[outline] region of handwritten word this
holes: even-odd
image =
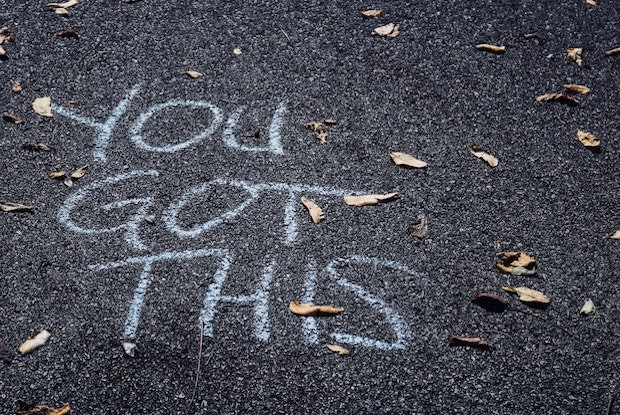
[[[223,111],[211,102],[179,99],[172,99],[163,103],[155,104],[139,115],[133,123],[129,131],[131,140],[136,147],[144,151],[160,153],[173,153],[184,150],[204,140],[215,133],[222,124],[224,117]],[[186,109],[203,109],[211,113],[212,119],[209,126],[195,135],[175,144],[156,145],[149,142],[142,131],[148,122],[155,122],[162,111],[169,108],[179,111]],[[97,133],[93,155],[94,162],[106,162],[108,145],[119,119],[124,115],[131,102],[142,88],[136,84],[111,112],[105,121],[99,121],[87,116],[79,114],[74,111],[57,104],[53,104],[52,108],[55,113],[71,119],[94,129]],[[241,143],[236,134],[237,125],[242,113],[246,110],[245,106],[238,107],[227,119],[222,134],[222,141],[224,145],[237,150],[248,152],[270,152],[277,155],[283,155],[284,151],[281,141],[281,130],[286,107],[285,102],[280,102],[277,106],[270,124],[267,143],[263,146],[248,146]]]

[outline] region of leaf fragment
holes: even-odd
[[[198,78],[203,76],[203,74],[197,71],[191,70],[187,70],[182,73],[182,74],[186,75],[191,78],[194,79]]]
[[[400,194],[397,192],[390,193],[381,195],[377,194],[370,195],[350,196],[344,196],[344,203],[350,206],[364,206],[375,205],[381,202],[387,202],[398,198]]]
[[[13,123],[17,125],[26,123],[24,119],[15,115],[11,113],[6,112],[2,114],[2,118],[7,121]]]
[[[410,224],[408,230],[410,234],[420,239],[424,238],[428,232],[428,222],[426,214],[420,214],[418,217],[416,222]]]
[[[130,342],[123,342],[122,345],[124,351],[126,355],[128,355],[130,357],[135,357],[135,355],[136,343]]]
[[[32,106],[33,110],[40,115],[48,117],[53,117],[51,110],[51,98],[47,96],[45,97],[41,97],[37,98],[33,101]]]
[[[48,176],[53,179],[62,179],[66,177],[67,176],[67,172],[65,171],[55,171],[49,173]]]
[[[372,33],[379,36],[383,36],[387,37],[394,38],[399,35],[399,25],[397,25],[393,23],[390,23],[385,25],[375,28]]]
[[[415,158],[411,155],[407,153],[401,152],[390,152],[390,156],[392,160],[396,165],[414,168],[423,168],[427,167],[427,163],[421,160]]]
[[[595,6],[597,5],[596,0],[586,0],[586,3],[590,5]]]
[[[508,307],[508,302],[502,297],[498,295],[491,293],[484,293],[475,292],[471,298],[471,302],[483,308],[488,311],[493,312],[499,313],[505,311]]]
[[[604,52],[604,55],[608,57],[614,56],[620,54],[620,47],[616,47],[618,48],[615,48],[608,50]]]
[[[572,93],[583,94],[587,94],[591,92],[590,88],[584,85],[576,84],[564,84],[563,87],[564,88],[566,92]]]
[[[497,54],[501,54],[505,53],[506,48],[502,45],[495,45],[483,43],[484,44],[477,44],[476,47],[479,51],[480,50]]]
[[[5,49],[1,46],[0,47],[0,58],[5,58],[7,54]]]
[[[20,81],[18,80],[17,80],[12,83],[11,90],[12,92],[17,93],[21,92],[23,89]]]
[[[85,175],[87,170],[89,167],[89,165],[85,165],[73,171],[70,176],[71,178],[76,180],[81,178]]]
[[[301,201],[303,205],[307,208],[313,222],[313,223],[317,224],[326,217],[325,216],[324,213],[320,207],[313,201],[304,196],[301,196]]]
[[[381,15],[383,11],[382,9],[369,9],[371,10],[366,10],[361,12],[362,16],[367,17],[377,17]]]
[[[532,276],[536,275],[536,260],[532,257],[524,252],[520,251],[513,252],[513,251],[499,252],[497,255],[501,262],[496,263],[496,267],[500,272],[517,276]]]
[[[327,118],[322,122],[327,125],[335,125],[337,123],[336,119],[332,118]]]
[[[44,143],[27,142],[22,145],[22,149],[23,148],[27,150],[38,151],[54,151],[53,147],[49,145]]]
[[[605,236],[609,239],[620,239],[620,229],[617,230],[612,232],[611,232]]]
[[[327,137],[328,137],[324,124],[320,122],[309,122],[305,124],[304,123],[304,127],[311,130],[314,134],[317,139],[323,143],[327,142]]]
[[[583,306],[581,307],[580,312],[581,315],[589,315],[595,312],[596,308],[594,303],[591,299],[587,299],[589,300],[586,300]]]
[[[238,47],[233,49],[233,54],[234,54],[238,56],[242,54],[243,52],[241,48]]]
[[[70,28],[66,28],[55,32],[56,37],[71,38],[79,38],[80,34],[72,29]]]
[[[54,408],[44,405],[32,405],[26,404],[22,402],[18,402],[16,413],[18,415],[66,415],[70,413],[71,409],[69,403],[65,404],[58,408]]]
[[[6,43],[11,43],[15,41],[14,37],[13,36],[8,33],[10,33],[8,27],[3,27],[1,28],[0,29],[0,45]]]
[[[344,308],[330,305],[314,305],[303,303],[297,300],[292,300],[289,304],[289,310],[294,314],[302,316],[329,315],[341,314],[344,310]]]
[[[519,300],[529,305],[541,307],[546,307],[550,302],[550,298],[543,293],[542,292],[525,287],[514,287],[508,286],[501,288],[506,292],[518,295]]]
[[[577,139],[586,147],[595,149],[600,147],[600,140],[595,137],[591,132],[581,131],[583,130],[578,130],[577,133]]]
[[[28,211],[32,211],[33,207],[32,206],[28,206],[18,203],[3,201],[0,200],[0,210],[4,212],[15,212]]]
[[[490,349],[491,347],[485,340],[479,337],[466,337],[462,336],[451,335],[448,339],[449,346],[468,346],[483,349]]]
[[[47,7],[56,8],[61,8],[66,9],[73,6],[77,5],[79,2],[78,0],[68,0],[68,1],[61,3],[51,3],[47,4]]]
[[[71,177],[69,176],[65,176],[63,182],[63,184],[67,187],[71,188],[73,185],[73,181]]]
[[[18,351],[23,355],[30,353],[36,349],[44,345],[48,341],[52,334],[47,330],[43,330],[32,338],[27,340],[20,345]]]
[[[583,48],[568,48],[567,51],[567,56],[572,60],[579,66],[582,66],[583,62]]]
[[[334,344],[326,344],[326,347],[333,352],[343,356],[347,356],[350,355],[350,351],[347,349],[341,346]]]
[[[56,8],[54,11],[56,15],[63,16],[67,16],[69,15],[69,11],[67,9],[63,8]]]
[[[496,167],[499,162],[497,158],[488,152],[484,149],[474,144],[470,144],[468,147],[469,151],[476,157],[486,161],[488,165],[492,167]]]
[[[538,102],[558,102],[563,103],[574,106],[578,105],[579,101],[574,96],[567,93],[549,93],[536,96],[535,99]]]

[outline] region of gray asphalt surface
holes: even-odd
[[[0,363],[0,414],[13,414],[18,401],[58,406],[69,401],[74,414],[389,414],[604,414],[620,389],[620,243],[604,236],[620,227],[619,123],[620,57],[605,57],[602,52],[620,46],[620,2],[599,0],[596,8],[579,0],[541,1],[287,2],[110,1],[81,1],[64,19],[45,8],[45,2],[0,1],[0,27],[7,26],[16,43],[3,44],[8,57],[0,61],[0,110],[26,118],[24,125],[0,122],[0,199],[34,206],[33,213],[1,213],[0,302],[0,341],[15,353],[21,342],[46,328],[54,334],[47,344],[31,354]],[[229,261],[209,335],[204,336],[198,385],[192,401],[205,310],[225,261],[213,251],[203,257],[154,261],[135,332],[128,337],[127,321],[148,256],[201,250],[227,250]],[[526,286],[543,291],[553,299],[546,310],[532,310],[505,294],[511,308],[502,314],[488,313],[468,301],[474,291],[500,292],[504,285]],[[35,114],[30,106],[35,97],[50,96],[55,106],[103,124],[136,84],[137,88],[110,133],[106,148],[96,146],[99,130],[55,111],[51,119]],[[302,299],[316,269],[314,302],[344,306],[343,315],[315,319],[316,327],[287,311],[290,299]],[[496,252],[522,249],[538,259],[538,277],[512,277],[494,270]],[[577,106],[534,102],[535,95],[560,91],[563,83],[587,84],[592,90]],[[340,192],[401,193],[400,199],[375,206],[356,208],[343,205]],[[236,208],[262,185],[260,196],[242,212],[190,238],[182,234]],[[175,152],[153,152],[131,140],[137,130],[152,149],[181,143],[213,126],[217,128],[203,139]],[[407,170],[392,164],[389,151],[404,151],[428,162],[426,170]],[[48,177],[49,172],[89,165],[88,173],[70,188]],[[490,350],[448,347],[448,335],[480,336],[494,347]],[[334,117],[326,143],[320,143],[302,124]],[[327,213],[324,221],[313,225],[298,198],[305,193]],[[495,169],[469,154],[467,144],[484,146],[500,160]],[[588,151],[575,137],[578,129],[594,132],[602,141],[600,152]],[[406,231],[421,213],[428,216],[429,234],[420,241]],[[282,152],[252,152],[237,148],[263,146],[279,130]],[[392,21],[401,27],[394,40],[370,35],[374,28]],[[238,147],[225,142],[228,119],[244,105],[236,126]],[[125,228],[105,233],[79,233],[62,219],[69,206],[72,220],[83,229]],[[507,53],[498,56],[474,49],[477,43],[505,44]],[[581,68],[565,56],[568,47],[584,47],[584,63]],[[52,153],[23,149],[25,142],[44,142],[57,149]],[[347,358],[331,353],[323,343],[339,343],[352,351]],[[586,318],[577,311],[589,297],[598,310]],[[70,27],[81,34],[78,39],[53,36],[56,31]],[[124,354],[122,341],[136,342],[135,358]],[[380,17],[362,18],[361,10],[384,8]],[[147,118],[149,108],[176,101]],[[21,80],[23,92],[10,91],[12,80]],[[181,73],[191,69],[204,74],[195,80]],[[271,123],[279,107],[281,126]],[[136,233],[125,229],[134,216]],[[286,214],[292,191],[296,203]],[[136,171],[157,171],[138,178]],[[263,277],[271,265],[270,284]]]

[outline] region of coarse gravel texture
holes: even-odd
[[[129,5],[118,1],[82,1],[63,19],[45,7],[45,2],[0,1],[0,27],[6,26],[16,41],[2,45],[8,54],[0,63],[0,110],[26,118],[24,126],[0,121],[0,199],[34,206],[33,213],[0,213],[0,316],[0,414],[14,414],[17,401],[55,405],[70,401],[73,414],[478,414],[603,414],[620,389],[620,242],[604,236],[620,227],[619,123],[620,57],[605,57],[602,52],[620,46],[620,1],[600,0],[594,7],[581,0],[525,1],[295,2],[143,0]],[[295,183],[373,193],[401,192],[398,201],[360,208],[346,207],[339,196],[305,194],[323,208],[327,218],[316,226],[297,202],[298,234],[292,245],[283,243],[287,191],[268,190],[240,215],[194,238],[180,238],[164,222],[168,207],[189,189],[217,178],[258,183]],[[129,307],[142,270],[137,264],[97,271],[89,266],[162,252],[227,248],[233,257],[222,294],[251,296],[256,291],[266,266],[274,264],[267,305],[270,334],[267,342],[255,337],[254,306],[222,302],[217,308],[211,337],[204,337],[199,381],[192,401],[200,340],[200,312],[219,265],[213,257],[155,263],[135,339],[136,356],[125,356],[121,344]],[[130,132],[138,117],[154,105],[173,99],[207,101],[222,110],[223,122],[207,139],[175,153],[149,152],[134,146]],[[153,197],[154,223],[138,224],[145,251],[128,244],[122,231],[79,235],[59,221],[58,212],[68,198],[91,184],[126,172],[155,169],[160,175],[123,180],[93,192],[74,210],[73,219],[86,228],[114,227],[137,212],[134,204],[107,211],[100,207],[123,199]],[[388,305],[412,335],[398,351],[345,343],[352,355],[343,358],[323,347],[333,332],[344,332],[389,343],[397,340],[387,317],[329,273],[329,263],[356,255],[402,263],[411,273],[379,265],[335,262],[339,275]],[[153,146],[181,143],[213,123],[211,110],[170,106],[147,120],[141,133]],[[102,122],[137,83],[140,89],[119,119],[108,144],[106,163],[94,160],[96,129],[60,115],[45,119],[31,110],[34,98],[49,95],[55,104]],[[181,210],[177,222],[187,230],[242,204],[249,195],[235,185],[210,186]],[[289,300],[303,297],[311,266],[317,267],[316,302],[345,306],[343,315],[318,319],[319,344],[308,343],[301,319],[288,311]],[[225,120],[243,105],[237,131],[259,130],[259,137],[239,137],[246,146],[264,145],[278,104],[286,105],[281,132],[284,154],[240,151],[224,144]],[[538,260],[538,277],[511,277],[494,270],[496,252],[523,249]],[[586,84],[593,90],[575,106],[534,102],[535,95],[561,91],[564,83]],[[543,291],[553,299],[546,310],[530,309],[500,290],[505,285],[522,285]],[[473,291],[498,292],[511,303],[504,313],[489,313],[469,302]],[[21,342],[45,328],[54,333],[49,343],[31,354],[5,361]],[[428,162],[423,170],[403,169],[390,162],[389,151],[404,151]],[[74,169],[89,164],[88,173],[69,188],[47,176],[50,171]],[[492,350],[448,346],[448,335],[483,337]],[[323,145],[303,123],[336,118]],[[602,143],[600,151],[589,151],[575,138],[578,129],[594,132]],[[430,233],[420,241],[406,231],[421,213],[427,215]],[[466,145],[474,143],[500,159],[495,169],[470,154]],[[401,27],[394,40],[371,35],[373,28],[391,22]],[[584,65],[580,67],[566,57],[567,47],[584,47]],[[506,45],[506,54],[497,55],[475,50],[478,43]],[[21,147],[25,142],[46,142],[55,152],[34,152]],[[579,308],[590,297],[598,308],[592,316],[579,316]],[[54,32],[69,27],[80,33],[79,39],[56,37]],[[383,8],[382,16],[363,19],[361,10]],[[12,80],[21,80],[23,92],[10,92]],[[181,74],[190,69],[204,74],[196,80]]]

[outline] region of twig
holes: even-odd
[[[291,40],[288,34],[281,28],[280,29],[285,36],[290,43],[291,41]]]
[[[201,367],[201,361],[203,344],[204,336],[204,322],[201,321],[200,339],[199,344],[199,350],[198,357],[197,368],[194,387],[190,403],[193,403],[197,389]]]
[[[610,415],[613,407],[614,399],[614,395],[610,392],[608,400],[606,415]]]

